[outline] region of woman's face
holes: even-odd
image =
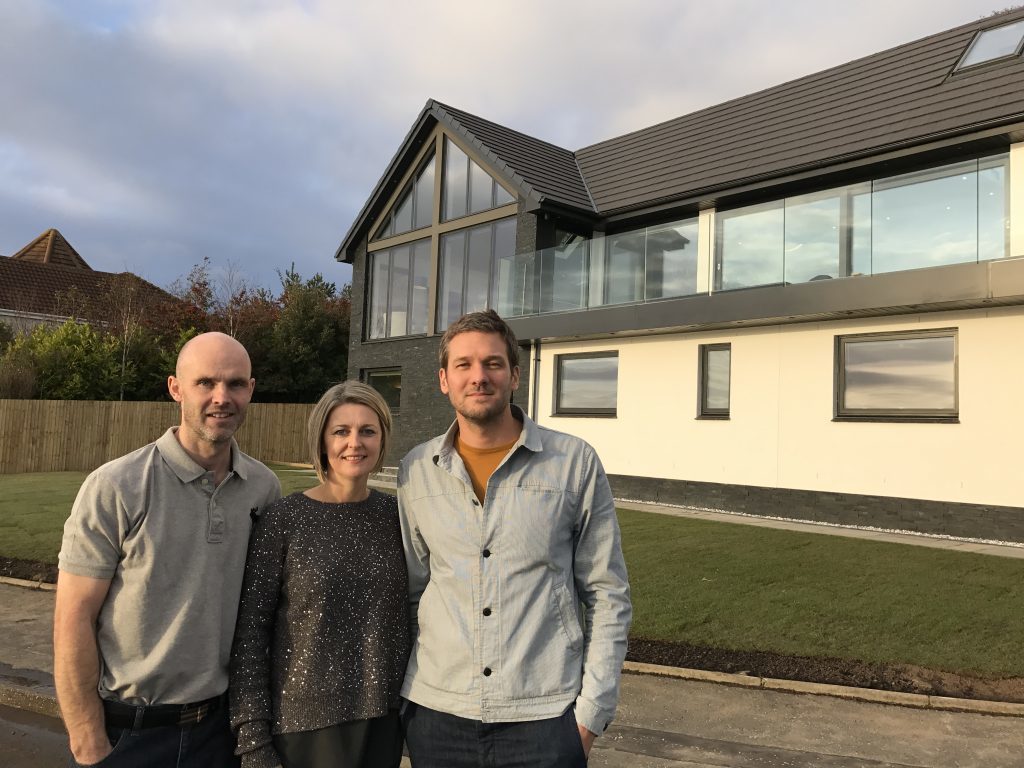
[[[375,412],[369,407],[353,403],[344,403],[333,408],[329,414],[322,439],[322,447],[328,459],[327,476],[331,479],[355,479],[368,476],[376,465],[380,452],[382,436],[379,420]]]

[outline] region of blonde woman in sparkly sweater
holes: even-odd
[[[368,477],[382,466],[391,426],[389,408],[377,392],[361,382],[347,381],[330,388],[313,409],[308,424],[309,452],[321,484],[304,492],[292,494],[269,507],[257,522],[250,545],[231,663],[230,710],[243,768],[322,768],[340,766],[359,768],[399,766],[403,742],[397,714],[399,692],[409,652],[407,579],[395,498],[368,487]]]

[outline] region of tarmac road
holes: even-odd
[[[56,768],[67,764],[68,755],[64,730],[59,720],[49,717],[0,705],[0,767],[9,768]]]

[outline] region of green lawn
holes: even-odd
[[[622,510],[620,518],[635,611],[633,634],[646,637],[741,650],[768,650],[790,654],[843,657],[869,661],[903,662],[952,671],[1014,676],[1024,675],[1024,658],[1019,649],[1024,630],[1024,560],[759,527],[671,517]]]
[[[810,656],[834,656],[869,661],[898,662],[985,675],[1024,676],[1024,658],[1019,649],[1024,630],[1024,560],[684,518],[624,510],[619,512],[635,610],[633,633],[638,636],[742,650],[765,650]],[[55,562],[63,524],[85,472],[0,475],[0,555]],[[274,465],[286,493],[316,484],[313,474]]]

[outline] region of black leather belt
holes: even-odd
[[[219,710],[226,702],[226,693],[200,702],[178,705],[165,705],[135,706],[116,701],[104,700],[105,723],[108,727],[140,729],[165,726],[193,726],[199,723],[209,715]]]

